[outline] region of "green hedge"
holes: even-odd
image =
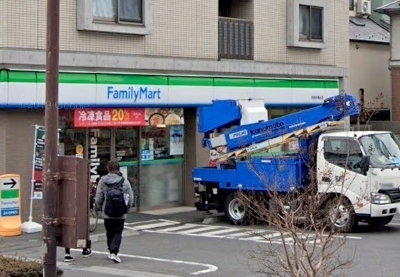
[[[2,256],[0,256],[0,277],[43,277],[43,270],[41,262],[33,261],[27,259]],[[63,271],[57,267],[57,276],[59,277],[63,276]]]

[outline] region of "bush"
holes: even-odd
[[[0,277],[43,277],[43,270],[42,263],[37,261],[28,260],[28,259],[8,257],[4,256],[0,256]],[[57,276],[59,277],[63,276],[63,271],[57,267]]]

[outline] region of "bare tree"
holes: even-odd
[[[238,196],[243,202],[249,215],[249,224],[264,222],[268,223],[272,231],[268,233],[257,234],[265,243],[259,244],[257,250],[250,253],[251,258],[258,261],[257,268],[252,268],[255,272],[262,273],[266,276],[289,277],[321,277],[344,276],[344,270],[351,266],[352,256],[343,256],[343,247],[346,242],[346,237],[339,232],[350,232],[347,222],[341,222],[355,219],[351,215],[346,218],[340,213],[339,209],[348,209],[350,214],[354,213],[353,206],[340,194],[325,194],[318,192],[316,180],[316,166],[313,162],[316,153],[310,153],[309,166],[308,186],[299,190],[295,189],[290,193],[279,193],[279,188],[286,187],[296,188],[295,180],[286,180],[286,185],[278,176],[273,182],[274,186],[268,185],[267,193],[261,194],[256,192],[250,193],[238,192]],[[257,169],[253,164],[249,163],[249,168],[262,179],[271,184],[271,177],[267,177],[264,172]],[[285,163],[279,161],[276,165],[277,175],[285,170]],[[332,175],[330,172],[325,172],[326,176]]]

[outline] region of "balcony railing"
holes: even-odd
[[[248,20],[233,18],[219,17],[218,31],[219,39],[219,59],[230,59],[253,60],[254,34],[253,22]]]

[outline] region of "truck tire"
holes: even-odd
[[[231,223],[235,225],[242,225],[246,224],[246,222],[248,215],[248,210],[245,206],[244,202],[238,197],[237,197],[235,193],[230,193],[225,200],[224,209],[225,207],[225,215],[227,219]]]
[[[342,233],[347,233],[352,232],[356,225],[356,216],[354,208],[350,201],[345,198],[339,199],[335,198],[329,199],[325,206],[326,218],[328,222],[329,226],[328,227],[335,232]],[[337,202],[340,201],[340,203]]]

